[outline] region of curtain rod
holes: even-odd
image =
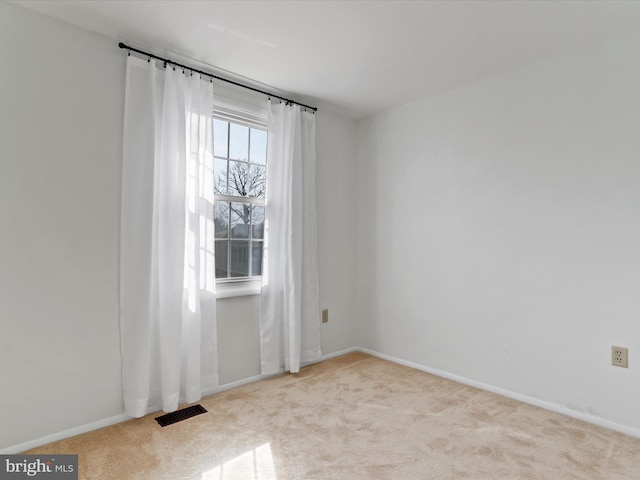
[[[172,65],[194,72],[246,89],[265,95],[269,97],[273,97],[284,101],[289,104],[296,104],[302,107],[316,112],[317,108],[267,92],[247,85],[214,75],[201,70],[190,67],[168,59],[160,57],[150,53],[131,47],[121,42],[119,44],[119,48],[128,50],[130,52],[135,52],[147,57],[156,59],[162,61],[166,64]]]

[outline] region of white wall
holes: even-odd
[[[640,432],[640,246],[640,36],[617,39],[601,48],[576,53],[403,106],[358,123],[359,168],[358,345],[411,362],[609,421]],[[627,370],[610,366],[610,345],[629,346],[630,366]]]
[[[124,63],[121,52],[113,42],[3,2],[0,6],[0,287],[0,448],[122,413],[118,315],[118,250],[121,140],[122,134]]]
[[[329,322],[321,326],[321,348],[324,355],[353,347],[355,342],[356,295],[357,221],[356,186],[358,181],[356,161],[356,135],[355,122],[332,113],[321,106],[317,114],[317,191],[320,303],[321,309],[329,309]]]
[[[118,312],[118,251],[122,125],[124,95],[125,55],[115,41],[0,1],[0,271],[0,450],[13,451],[16,445],[37,443],[41,438],[118,419],[122,413]],[[321,304],[330,310],[330,323],[322,326],[322,353],[329,354],[354,345],[355,291],[355,122],[322,110],[318,115],[318,195]],[[257,316],[260,296],[220,299],[218,308],[219,373],[221,384],[242,380],[260,373]]]

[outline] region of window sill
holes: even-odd
[[[216,298],[219,299],[244,296],[259,295],[261,292],[261,281],[259,278],[254,280],[250,280],[233,282],[221,282],[216,284]]]

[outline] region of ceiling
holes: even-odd
[[[489,0],[425,1],[139,1],[22,0],[14,3],[66,21],[157,54],[175,55],[250,79],[289,95],[300,101],[315,103],[354,118],[361,118],[396,105],[434,94],[571,51],[597,45],[607,39],[640,28],[640,1]]]

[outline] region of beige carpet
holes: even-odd
[[[33,450],[28,453],[79,453],[81,479],[109,480],[146,479],[160,480],[287,479],[640,479],[640,440],[360,353],[353,353],[304,368],[300,374],[280,376],[241,387],[206,398],[199,402],[210,412],[163,428],[158,426],[152,415],[96,431]]]

